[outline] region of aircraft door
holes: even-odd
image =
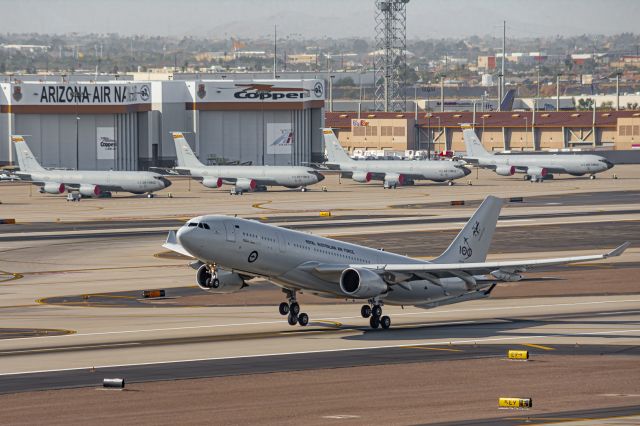
[[[230,221],[225,221],[224,223],[226,231],[226,240],[230,242],[236,242],[235,226],[234,222]]]

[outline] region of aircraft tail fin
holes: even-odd
[[[327,155],[328,163],[345,163],[353,161],[348,155],[340,144],[335,134],[331,128],[323,128],[322,130],[325,144],[325,148]]]
[[[495,229],[503,202],[499,198],[488,195],[473,215],[443,254],[432,261],[435,263],[469,263],[484,262],[489,251]]]
[[[502,99],[500,106],[500,111],[512,111],[515,98],[516,90],[514,89],[509,89]]]
[[[466,149],[466,156],[470,158],[479,158],[488,157],[493,155],[486,150],[477,136],[473,128],[468,124],[462,124],[464,142]]]
[[[22,172],[42,172],[46,171],[38,162],[30,149],[27,144],[25,140],[24,136],[18,135],[12,135],[11,139],[16,148],[17,158],[21,173]]]
[[[187,141],[182,132],[171,132],[174,142],[176,146],[176,153],[177,157],[178,167],[185,168],[194,168],[205,167],[198,159],[189,145]]]

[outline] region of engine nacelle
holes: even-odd
[[[399,186],[401,186],[405,184],[405,179],[404,175],[395,173],[387,173],[385,176],[384,183],[384,187],[387,188]]]
[[[522,275],[514,272],[502,271],[504,270],[497,269],[499,270],[492,271],[491,274],[493,276],[497,279],[502,281],[513,282],[519,281],[523,279]]]
[[[217,275],[214,279],[214,277],[209,266],[207,265],[202,265],[197,271],[196,278],[198,286],[202,289],[214,293],[233,293],[239,291],[245,284],[243,279],[236,273],[218,270]]]
[[[542,178],[546,176],[548,172],[546,168],[538,167],[528,167],[527,172],[527,174],[531,176],[532,179],[538,178]]]
[[[81,184],[78,192],[83,196],[88,197],[97,197],[101,194],[101,190],[99,186],[91,184]]]
[[[343,271],[340,278],[340,288],[342,292],[350,297],[362,299],[368,299],[379,295],[387,291],[388,287],[379,275],[374,272],[367,269],[348,268]]]
[[[516,170],[515,166],[501,165],[503,166],[497,166],[495,170],[495,171],[498,175],[505,176],[512,176],[514,175]]]
[[[202,179],[202,185],[208,188],[219,188],[222,186],[223,182],[221,178],[209,177]]]
[[[40,188],[40,192],[51,194],[60,194],[65,192],[65,185],[61,183],[47,182]]]
[[[363,183],[367,183],[371,181],[372,177],[372,173],[370,172],[353,172],[352,177],[353,180],[357,182]]]
[[[257,186],[256,180],[244,178],[240,178],[236,180],[235,187],[237,191],[247,192],[251,192],[255,190]]]

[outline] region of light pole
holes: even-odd
[[[330,75],[329,84],[329,111],[332,112],[333,112],[333,81],[335,77],[335,75]]]
[[[441,118],[440,116],[436,116],[436,118],[438,121],[438,126],[440,134],[442,133]],[[428,153],[428,158],[430,158],[430,153]],[[435,143],[434,144],[435,146]]]
[[[525,132],[524,130],[525,136],[525,141],[524,146],[527,147],[528,141],[527,142],[528,128],[528,117],[525,116],[524,118],[525,122]]]
[[[431,148],[432,130],[430,123],[431,118],[433,114],[432,113],[428,113],[426,114],[427,120],[428,134],[427,145],[428,159],[429,157],[429,153]]]

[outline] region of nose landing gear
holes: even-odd
[[[293,326],[297,324],[304,326],[308,325],[309,320],[309,316],[305,313],[300,313],[300,306],[296,300],[296,290],[283,290],[287,295],[288,302],[282,302],[279,306],[279,313],[284,316],[287,315],[288,317],[287,319],[289,324]]]

